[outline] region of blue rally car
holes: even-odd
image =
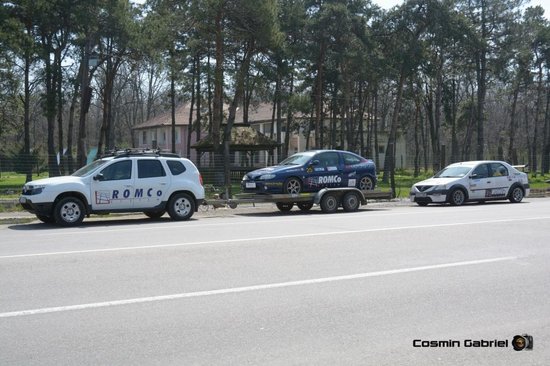
[[[376,170],[374,162],[351,152],[336,150],[317,150],[298,153],[291,156],[283,161],[278,165],[251,171],[244,176],[241,183],[242,191],[248,193],[260,193],[279,194],[283,193],[294,194],[305,192],[316,192],[326,187],[330,188],[343,187],[355,187],[361,190],[373,190],[376,184]]]

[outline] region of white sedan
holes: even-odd
[[[522,172],[505,162],[499,161],[470,161],[451,164],[439,172],[433,177],[413,185],[410,192],[410,200],[423,207],[431,203],[449,203],[457,206],[469,201],[509,200],[514,203],[521,202],[523,198],[528,196],[530,191],[527,174]]]

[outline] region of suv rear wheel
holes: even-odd
[[[195,205],[194,201],[188,194],[184,193],[177,193],[169,200],[167,210],[171,218],[178,221],[184,220],[188,220],[192,216],[195,211]]]

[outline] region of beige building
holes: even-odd
[[[133,128],[136,133],[138,147],[158,148],[167,150],[171,150],[172,134],[171,112],[167,112],[151,119]],[[271,139],[276,141],[276,118],[273,124],[273,104],[263,103],[257,106],[250,106],[248,116],[247,125]],[[176,152],[182,156],[187,156],[187,148],[189,129],[189,104],[185,103],[176,109]],[[277,162],[277,158],[265,151],[256,151],[252,155],[244,156],[245,152],[235,152],[234,157],[234,165],[243,165],[244,160],[249,163],[245,165],[257,167],[272,165]],[[293,131],[289,141],[289,155],[306,150],[306,139],[304,130],[300,128],[299,132]],[[404,138],[400,136],[397,141],[396,152],[396,167],[400,168],[406,165],[406,146]],[[387,132],[381,131],[378,137],[378,146],[374,150],[378,155],[381,169],[384,163],[387,140]],[[242,109],[238,109],[235,121],[235,125],[244,125]],[[284,143],[285,136],[286,116],[283,114],[281,132],[281,143]],[[190,158],[198,163],[199,157],[196,150],[192,148]],[[190,140],[192,146],[197,144],[196,132],[192,131]],[[308,117],[297,113],[294,118],[297,122]],[[310,135],[310,146],[314,146],[314,135],[313,130]],[[202,130],[201,139],[207,137],[208,131]],[[204,155],[200,160],[201,165],[206,163]],[[366,156],[374,160],[375,156]],[[208,112],[204,111],[203,116]]]

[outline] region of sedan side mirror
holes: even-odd
[[[319,163],[319,160],[314,160],[309,164],[313,166],[319,165],[320,161]]]
[[[96,175],[92,178],[96,181],[103,181],[105,179],[103,175],[103,174],[100,173]]]

